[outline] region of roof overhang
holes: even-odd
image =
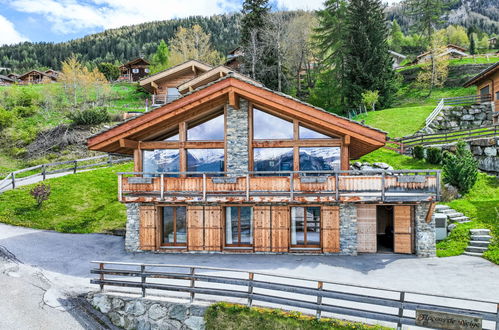
[[[386,141],[386,133],[315,107],[290,97],[250,83],[231,76],[227,76],[211,84],[199,89],[150,112],[145,113],[89,138],[87,142],[88,149],[114,153],[131,154],[138,144],[128,145],[122,142],[126,140],[137,141],[150,141],[164,133],[172,130],[180,121],[187,120],[222,107],[227,103],[231,104],[237,102],[238,98],[243,98],[249,101],[257,107],[299,120],[310,127],[314,127],[335,136],[345,137],[349,135],[350,145],[350,154],[353,159],[360,157],[385,145]]]
[[[488,78],[489,77],[499,70],[499,62],[495,62],[497,63],[493,64],[479,73],[464,84],[464,87],[469,87],[477,84],[481,81]]]

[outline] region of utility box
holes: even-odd
[[[434,214],[435,224],[436,240],[439,241],[445,239],[447,236],[447,220],[448,218],[446,214],[442,213],[436,213]]]

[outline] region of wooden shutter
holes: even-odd
[[[324,253],[338,252],[340,251],[339,216],[339,207],[335,206],[325,206],[321,208],[321,216],[322,220],[321,229],[321,236],[322,248]]]
[[[273,206],[271,209],[271,226],[272,230],[271,239],[272,244],[271,247],[272,252],[287,252],[289,248],[289,234],[290,220],[289,207],[285,206]]]
[[[157,208],[153,205],[141,205],[139,209],[140,209],[140,227],[139,231],[140,249],[143,250],[153,250],[157,249],[157,236],[159,235],[157,223],[158,223]]]
[[[412,232],[412,206],[401,205],[397,206],[394,206],[394,253],[404,253],[409,254],[413,253]]]
[[[188,248],[189,251],[202,251],[204,247],[204,237],[203,233],[204,219],[204,210],[203,206],[187,206],[187,226]]]
[[[358,252],[362,252],[373,253],[377,252],[377,218],[376,205],[357,205],[357,230]]]
[[[209,251],[220,251],[222,244],[221,240],[222,226],[222,208],[219,206],[205,206],[204,215],[204,250]]]
[[[271,210],[270,206],[255,206],[253,210],[254,224],[254,250],[257,252],[271,252]]]

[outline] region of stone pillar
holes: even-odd
[[[347,255],[357,255],[357,210],[355,204],[349,203],[345,203],[340,205],[340,253]]]
[[[430,204],[431,203],[422,203],[415,206],[415,239],[416,255],[419,257],[436,257],[436,242],[435,225],[435,221],[433,216],[428,224],[426,221],[426,217]]]
[[[140,247],[139,236],[140,217],[139,210],[139,203],[126,203],[127,213],[126,231],[125,240],[125,250],[128,252],[138,252]]]
[[[226,168],[229,176],[235,176],[238,174],[247,172],[249,164],[249,134],[248,101],[240,98],[239,103],[241,108],[237,109],[227,105],[226,130]]]

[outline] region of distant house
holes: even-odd
[[[45,73],[53,76],[57,79],[60,74],[60,72],[52,69],[49,69],[45,71]]]
[[[0,75],[0,86],[3,86],[10,85],[16,82],[15,80],[9,77],[4,75]]]
[[[20,84],[37,84],[42,83],[55,82],[57,79],[57,77],[51,74],[36,70],[31,70],[19,76],[18,79]]]
[[[400,67],[401,67],[401,63],[407,58],[406,56],[398,53],[394,51],[389,50],[389,52],[392,58],[393,62],[393,68],[396,69]]]
[[[443,56],[448,56],[451,58],[460,58],[469,56],[469,54],[467,53],[465,48],[456,45],[450,44],[449,43],[446,47],[445,51],[438,55],[438,57]],[[430,60],[430,52],[427,51],[417,56],[414,62],[412,63],[423,63],[429,60]]]
[[[241,47],[237,47],[228,53],[226,63],[225,61],[225,66],[226,66],[235,70],[239,70],[242,63],[242,58],[244,55],[243,49]]]
[[[15,73],[10,73],[5,76],[9,77],[9,78],[14,80],[18,81],[17,80],[20,75]]]
[[[149,69],[150,63],[145,60],[146,59],[141,58],[137,58],[133,60],[120,66],[121,75],[118,79],[122,81],[136,82],[145,77],[150,73]]]
[[[493,123],[499,123],[499,61],[482,71],[474,77],[465,83],[464,87],[477,86],[477,94],[479,95],[482,102],[486,102],[490,101],[494,103],[494,106],[496,115]]]
[[[489,39],[489,47],[490,49],[494,49],[498,46],[497,37],[493,37]]]

